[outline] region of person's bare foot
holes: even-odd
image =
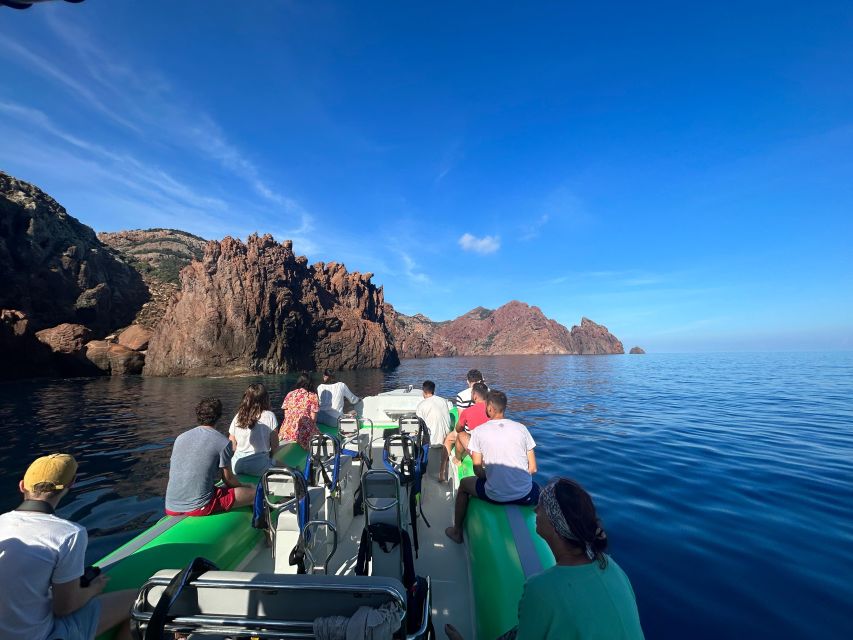
[[[462,544],[463,540],[462,532],[455,527],[449,527],[445,529],[445,534],[452,540],[458,544]]]
[[[464,640],[463,636],[459,632],[454,626],[450,624],[446,624],[444,629],[448,639],[451,640]]]

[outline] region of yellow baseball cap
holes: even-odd
[[[26,490],[31,492],[36,485],[45,483],[52,484],[54,490],[61,490],[68,488],[76,475],[78,465],[74,457],[68,454],[55,453],[38,458],[30,465],[25,474],[23,482]]]

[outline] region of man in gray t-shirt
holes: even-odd
[[[165,510],[168,515],[183,515],[200,516],[220,513],[251,504],[254,498],[255,485],[241,483],[231,471],[232,446],[228,438],[213,427],[222,415],[221,402],[216,398],[203,398],[195,408],[200,425],[178,436],[175,441],[170,461],[169,477],[165,500]],[[215,485],[220,478],[224,486]]]

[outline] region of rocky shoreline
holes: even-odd
[[[586,318],[570,330],[545,316],[539,308],[514,300],[494,310],[479,307],[451,321],[435,322],[422,315],[406,316],[385,301],[383,288],[373,284],[371,273],[350,272],[337,262],[309,264],[305,257],[293,254],[291,241],[278,243],[270,236],[251,235],[245,242],[227,237],[220,241],[209,241],[176,229],[157,229],[95,234],[39,188],[0,171],[0,356],[8,365],[0,369],[0,379],[34,377],[141,374],[159,376],[283,373],[302,369],[392,367],[402,358],[513,354],[624,354],[623,344],[604,327]]]

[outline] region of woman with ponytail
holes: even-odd
[[[229,435],[234,451],[232,466],[234,472],[260,476],[272,465],[271,456],[275,454],[279,447],[277,431],[278,425],[275,415],[271,410],[269,395],[264,385],[260,383],[252,383],[245,391],[238,410],[230,425]]]
[[[502,636],[500,640],[643,640],[643,635],[633,590],[627,576],[612,558],[606,554],[608,540],[590,495],[575,481],[557,477],[542,490],[536,510],[536,531],[547,543],[555,557],[556,565],[528,579],[519,606],[519,625]],[[451,640],[461,639],[456,629],[449,625],[444,629]]]

